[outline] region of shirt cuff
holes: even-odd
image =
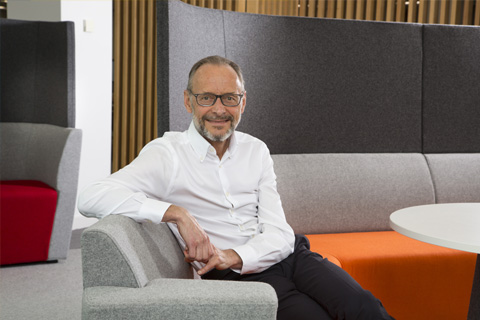
[[[160,201],[148,198],[143,202],[143,203],[139,211],[139,215],[145,219],[157,224],[161,223],[164,215],[167,210],[171,205],[170,203]]]
[[[256,254],[254,249],[250,245],[245,244],[234,248],[232,248],[240,257],[242,260],[242,266],[241,270],[236,269],[232,270],[241,273],[239,274],[244,274],[260,272],[268,268],[259,268],[257,259],[255,259]]]

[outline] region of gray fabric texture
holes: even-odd
[[[238,63],[243,68],[248,96],[246,109],[239,130],[252,134],[265,142],[273,154],[288,153],[421,152],[421,65],[422,61],[421,44],[421,25],[405,24],[270,16],[224,12],[225,26],[226,57]]]
[[[225,51],[223,32],[223,11],[207,9],[189,5],[179,1],[173,2],[161,0],[157,2],[157,18],[159,22],[157,26],[157,56],[158,120],[159,125],[158,132],[160,136],[167,131],[183,131],[187,129],[192,117],[185,109],[183,99],[183,91],[187,88],[188,74],[192,65],[201,58],[211,55],[224,55]]]
[[[389,223],[390,214],[399,209],[410,206],[435,203],[434,192],[427,162],[422,154],[299,154],[297,155],[273,155],[274,167],[277,178],[277,188],[282,200],[283,207],[288,221],[296,233],[306,234],[327,233],[358,232],[390,230]]]
[[[424,70],[423,103],[424,110],[423,127],[424,153],[467,153],[480,152],[480,27],[466,26],[456,26],[424,25]]]
[[[169,119],[168,127],[159,128],[159,135],[168,130],[184,131],[192,118],[184,109],[182,92],[186,87],[189,68],[199,59],[207,55],[218,54],[234,60],[244,69],[247,93],[247,109],[238,128],[265,141],[273,153],[366,152],[421,152],[421,125],[422,29],[420,25],[299,18],[248,14],[200,8],[177,1],[158,1],[158,15],[162,17],[159,33],[159,93],[159,119]],[[168,94],[170,99],[161,99]]]
[[[82,141],[82,133],[81,129],[71,128],[61,128],[69,132],[65,143],[58,167],[57,176],[57,190],[59,190],[56,212],[54,223],[50,243],[48,260],[66,259],[70,243],[71,233],[76,205]],[[48,153],[52,147],[50,144],[42,147],[38,152]]]
[[[66,127],[75,127],[75,69],[74,26],[73,22],[39,22],[8,19],[0,19],[1,45],[1,64],[2,76],[0,121],[5,122],[17,122],[46,123]]]
[[[190,265],[185,262],[181,251],[175,238],[166,224],[157,225],[150,223],[140,224],[127,217],[119,215],[109,215],[84,231],[81,238],[82,243],[84,287],[103,286],[143,287],[150,281],[157,278],[193,278]]]
[[[158,29],[158,58],[159,136],[168,130],[184,131],[192,118],[183,108],[182,92],[187,84],[187,74],[192,64],[204,56],[218,54],[236,61],[244,70],[247,94],[247,108],[238,129],[251,134],[265,141],[273,154],[318,153],[409,153],[478,152],[480,148],[480,88],[479,84],[480,28],[471,26],[446,26],[260,15],[200,8],[176,0],[158,1],[157,13],[161,20]]]
[[[183,255],[175,238],[166,224],[138,223],[127,217],[119,215],[109,215],[85,230],[81,236],[84,291],[82,306],[82,319],[220,319],[276,319],[277,297],[272,287],[263,283],[246,283],[222,281],[193,280],[191,267],[184,260]]]
[[[480,154],[427,154],[425,155],[428,162],[434,184],[437,203],[479,202],[480,202]]]
[[[78,129],[60,127],[48,124],[22,123],[13,123],[1,122],[0,127],[0,180],[37,180],[45,183],[58,191],[58,197],[56,211],[50,244],[48,260],[64,259],[67,257],[76,202],[82,135],[82,131]]]
[[[277,298],[274,289],[265,283],[197,280],[174,279],[158,279],[151,282],[144,288],[94,287],[84,289],[82,319],[96,320],[139,319],[185,319],[200,320],[204,319],[233,320],[243,319],[256,320],[276,319]]]

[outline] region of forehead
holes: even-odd
[[[239,78],[234,69],[228,65],[221,65],[205,64],[200,67],[195,73],[192,80],[193,90],[200,90],[204,92],[233,92],[241,90],[241,83]]]

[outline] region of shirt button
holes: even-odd
[[[229,197],[230,195],[230,193],[228,192],[226,192],[226,196]]]

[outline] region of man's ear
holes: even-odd
[[[244,91],[244,95],[242,99],[241,106],[241,111],[242,115],[245,109],[247,96],[246,93],[248,92]]]
[[[192,113],[193,111],[193,109],[191,105],[190,96],[188,90],[185,90],[184,93],[184,105],[187,111],[187,112]]]

